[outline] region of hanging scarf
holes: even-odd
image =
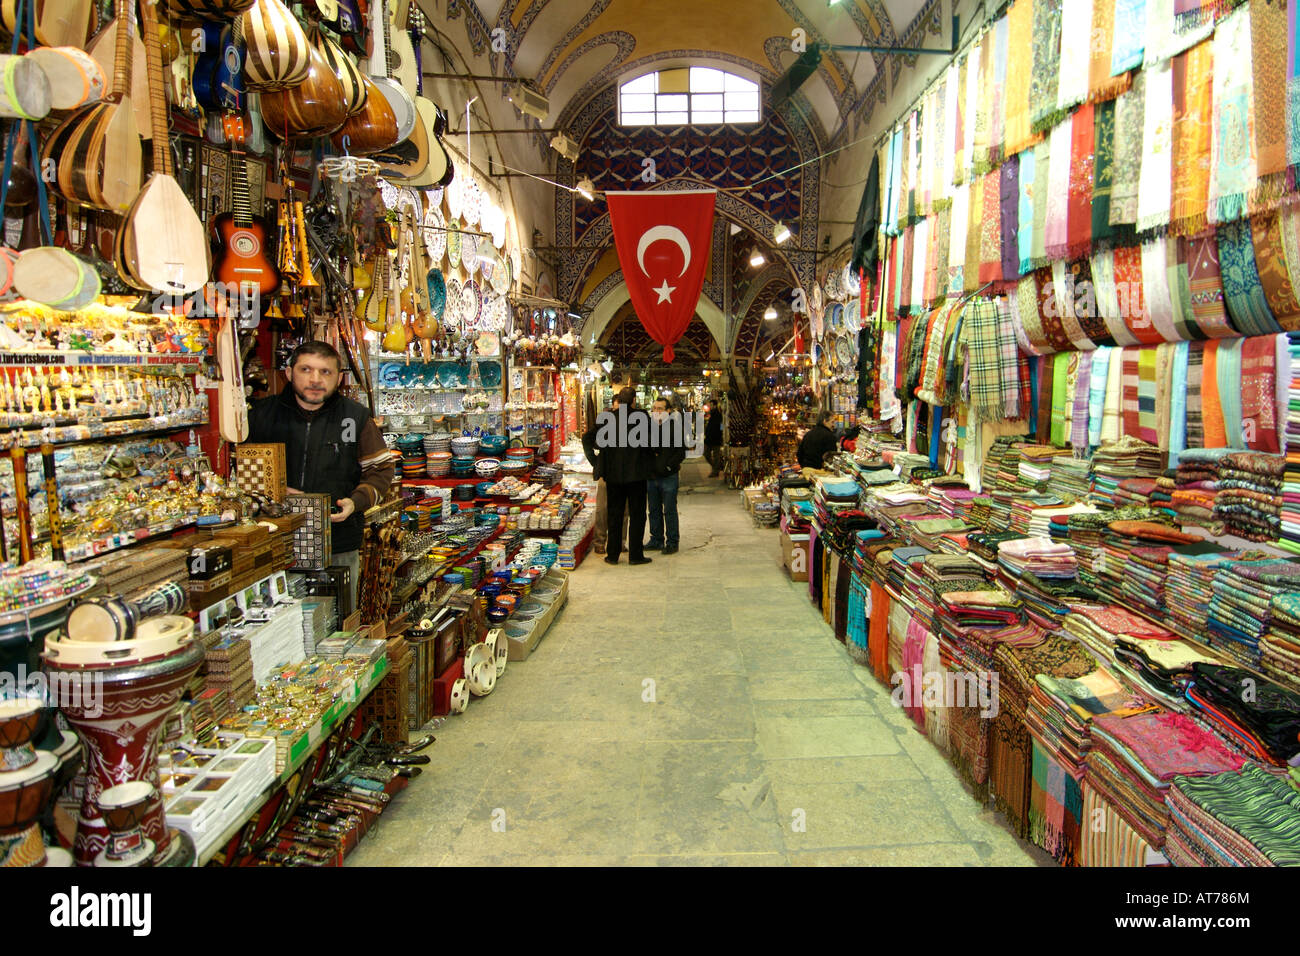
[[[1104,250],[1093,255],[1091,259],[1091,266],[1097,310],[1111,339],[1119,346],[1130,346],[1139,344],[1138,340],[1129,330],[1121,315],[1114,269],[1114,254],[1112,250]]]
[[[1213,29],[1216,19],[1222,16],[1232,4],[1223,0],[1174,0],[1175,32],[1182,34],[1205,29]]]
[[[1037,337],[1042,338],[1041,327],[1038,323],[1036,306],[1031,301],[1027,303],[1023,293],[1026,281],[1032,282],[1032,278],[1021,280],[1017,286],[1008,290],[1012,319],[1015,327],[1017,342],[1020,350],[1024,355],[1035,356],[1043,354],[1043,350],[1030,338],[1028,320],[1036,329]]]
[[[902,187],[903,171],[903,130],[900,125],[891,138],[889,162],[889,176],[886,196],[887,224],[887,233],[891,236],[899,236],[899,193]]]
[[[960,296],[964,289],[964,269],[966,236],[968,223],[970,186],[963,183],[954,190],[951,211],[951,230],[949,238],[949,254],[947,266],[948,283],[947,288],[947,296]]]
[[[947,208],[949,204],[946,174],[947,163],[950,154],[946,152],[947,140],[945,123],[947,119],[947,74],[945,73],[937,90],[932,107],[934,127],[930,144],[930,180],[931,208],[936,212]]]
[[[1194,321],[1205,337],[1212,339],[1228,337],[1238,334],[1230,325],[1227,316],[1218,258],[1217,236],[1210,234],[1184,240],[1187,245],[1186,257],[1188,262],[1191,309]]]
[[[1221,448],[1226,446],[1226,434],[1219,389],[1219,380],[1217,372],[1217,361],[1220,342],[1214,341],[1205,344],[1201,382],[1201,409],[1203,428],[1203,448]]]
[[[1173,350],[1177,347],[1177,343],[1167,343],[1156,347],[1156,385],[1155,398],[1157,447],[1163,451],[1168,451],[1169,445],[1171,391],[1173,372]]]
[[[1093,16],[1090,33],[1089,90],[1089,99],[1099,103],[1112,100],[1129,87],[1130,77],[1126,70],[1117,76],[1112,75],[1112,61],[1115,7],[1116,0],[1093,0]]]
[[[936,189],[940,196],[951,198],[949,186],[961,182],[957,177],[960,166],[959,152],[962,141],[960,104],[962,96],[961,69],[957,62],[951,62],[945,76],[945,100],[944,109],[941,186]]]
[[[1093,14],[1093,0],[1070,0],[1062,4],[1061,27],[1061,44],[1057,90],[1057,110],[1063,113],[1086,101],[1089,94],[1091,44],[1082,40],[1091,37]]]
[[[944,354],[944,347],[953,313],[960,307],[953,305],[945,305],[924,317],[923,321],[927,322],[929,330],[925,340],[919,386],[916,391],[916,397],[931,405],[939,405],[938,386]]]
[[[914,313],[928,308],[928,302],[925,296],[925,282],[927,275],[926,259],[930,248],[929,234],[933,219],[922,219],[916,225],[914,231],[914,256],[912,277],[911,306]]]
[[[1017,237],[1018,274],[1025,275],[1033,269],[1033,249],[1034,229],[1036,149],[1028,149],[1018,155],[1019,168],[1018,173],[1019,199],[1017,221],[1018,228]]]
[[[1051,357],[1051,396],[1050,443],[1062,448],[1065,444],[1067,436],[1065,425],[1065,415],[1067,404],[1069,363],[1073,357],[1077,361],[1076,353],[1062,352]]]
[[[1156,407],[1156,364],[1157,350],[1149,347],[1140,350],[1138,356],[1138,383],[1137,387],[1138,403],[1138,437],[1152,445],[1156,445],[1158,441]]]
[[[1242,347],[1246,339],[1233,339],[1220,342],[1216,358],[1216,372],[1220,404],[1222,412],[1226,446],[1232,448],[1245,448],[1242,419]]]
[[[1071,155],[1069,177],[1067,219],[1067,258],[1075,259],[1088,254],[1091,244],[1091,199],[1094,181],[1094,106],[1088,103],[1079,108],[1069,120],[1071,127]]]
[[[1260,279],[1270,311],[1284,331],[1296,331],[1300,323],[1300,308],[1287,266],[1287,257],[1284,245],[1281,216],[1276,212],[1252,220],[1252,232],[1256,239],[1254,251]]]
[[[1124,349],[1122,355],[1122,385],[1123,391],[1122,396],[1123,434],[1136,437],[1140,434],[1139,406],[1140,356],[1143,349]]]
[[[930,300],[933,302],[942,300],[946,297],[948,289],[948,266],[950,254],[950,243],[953,219],[951,203],[945,205],[938,213],[934,230],[935,236],[932,246],[934,255],[933,268],[933,286],[930,290]]]
[[[1276,373],[1277,337],[1257,336],[1242,340],[1241,367],[1241,407],[1243,423],[1243,437],[1247,448],[1260,452],[1275,453],[1280,452],[1279,437],[1277,394],[1275,377]]]
[[[1205,213],[1209,196],[1213,81],[1212,77],[1213,47],[1211,41],[1204,41],[1173,60],[1173,87],[1174,109],[1171,229],[1176,235],[1189,235],[1202,231],[1206,225]]]
[[[913,223],[915,218],[916,154],[917,137],[916,132],[916,113],[914,110],[908,117],[904,129],[904,157],[902,186],[900,196],[900,226]]]
[[[1043,327],[1040,308],[1038,284],[1034,273],[1030,272],[1022,278],[1016,290],[1016,305],[1020,323],[1035,354],[1048,354],[1057,350],[1056,346],[1050,341]]]
[[[1174,12],[1173,7],[1173,0],[1145,0],[1145,26],[1143,60],[1143,69],[1149,69],[1167,60],[1172,54],[1168,51],[1172,45],[1171,39],[1177,37],[1173,29]]]
[[[1049,141],[1047,216],[1045,236],[1047,257],[1054,260],[1065,258],[1068,253],[1068,220],[1070,189],[1072,133],[1071,117],[1052,128]]]
[[[1002,390],[1002,403],[1004,418],[1015,419],[1021,417],[1020,359],[1011,312],[1010,303],[1006,296],[999,296],[994,300],[998,316],[997,328],[999,351],[1000,379]]]
[[[965,292],[972,292],[979,288],[980,252],[983,234],[983,210],[984,184],[982,180],[973,179],[971,183],[969,202],[969,216],[967,226],[965,256],[963,271]]]
[[[992,92],[990,100],[989,161],[991,168],[1002,162],[1004,155],[1007,74],[1009,67],[1009,24],[1006,17],[1001,17],[995,24],[993,31]]]
[[[914,254],[915,227],[909,226],[904,229],[902,236],[902,269],[899,282],[900,294],[897,311],[900,316],[911,311],[912,301],[912,277]]]
[[[1108,366],[1104,400],[1100,443],[1119,440],[1123,434],[1123,370],[1125,349],[1118,349],[1111,353]]]
[[[1199,448],[1206,447],[1203,420],[1203,406],[1202,387],[1206,343],[1194,342],[1189,344],[1187,372],[1186,427],[1186,448]]]
[[[1094,366],[1094,352],[1084,352],[1079,355],[1078,367],[1073,390],[1071,425],[1070,432],[1067,438],[1071,446],[1077,449],[1087,448],[1090,419],[1089,415],[1091,378]]]
[[[1207,219],[1213,223],[1229,222],[1246,214],[1247,197],[1253,194],[1258,184],[1258,163],[1254,147],[1253,74],[1251,42],[1250,5],[1242,5],[1218,23],[1213,42],[1213,62],[1220,65],[1231,64],[1229,69],[1214,69],[1212,94],[1215,113],[1211,141],[1211,178]]]
[[[886,323],[883,331],[878,386],[878,391],[882,421],[889,422],[894,421],[901,413],[901,406],[894,389],[894,380],[896,373],[896,365],[898,330],[894,323]]]
[[[1060,119],[1057,108],[1057,89],[1060,59],[1062,0],[1036,0],[1033,11],[1032,39],[1033,57],[1029,98],[1032,133],[1044,133]]]
[[[1158,334],[1160,340],[1167,342],[1178,341],[1180,337],[1174,325],[1174,308],[1169,288],[1167,249],[1163,238],[1142,244],[1140,248],[1143,289],[1147,318]]]
[[[1033,191],[1033,218],[1031,246],[1031,263],[1034,268],[1038,268],[1048,261],[1046,246],[1049,186],[1049,168],[1050,150],[1048,141],[1043,140],[1034,147],[1034,178],[1036,184]]]
[[[1096,347],[1085,333],[1075,311],[1075,301],[1072,277],[1067,271],[1066,263],[1060,260],[1056,260],[1051,263],[1052,286],[1054,301],[1053,307],[1059,318],[1072,348],[1076,350],[1090,350]]]
[[[1187,448],[1187,392],[1188,362],[1190,343],[1183,342],[1175,345],[1171,386],[1169,450],[1168,468],[1176,468],[1180,453]]]
[[[1048,266],[1035,271],[1034,278],[1038,289],[1036,303],[1039,310],[1039,321],[1053,352],[1068,350],[1075,347],[1071,340],[1062,316],[1060,297],[1053,276],[1052,267]]]
[[[1146,11],[1146,0],[1116,0],[1115,8],[1111,70],[1113,76],[1135,68],[1141,65],[1144,50]]]
[[[978,183],[982,193],[980,229],[979,284],[1002,279],[1001,250],[1002,231],[1001,218],[1001,196],[1000,192],[1001,174],[994,172],[984,176]]]
[[[1114,272],[1120,314],[1132,336],[1141,344],[1154,345],[1166,340],[1159,332],[1151,317],[1143,266],[1143,247],[1120,247],[1113,250]]]
[[[1250,219],[1242,219],[1220,226],[1217,231],[1219,260],[1227,309],[1235,328],[1243,335],[1256,335],[1274,333],[1281,331],[1271,311],[1262,285],[1256,260]]]
[[[1109,348],[1098,348],[1092,355],[1088,393],[1088,407],[1086,445],[1094,448],[1100,444],[1104,419],[1106,393],[1110,370],[1110,363],[1114,350]]]
[[[1286,268],[1293,289],[1300,289],[1300,204],[1288,203],[1280,206],[1279,215]]]
[[[980,90],[979,83],[980,47],[975,45],[966,55],[963,67],[965,91],[963,102],[963,143],[961,165],[963,178],[954,182],[964,182],[970,179],[975,150],[975,140],[977,116]]]
[[[1034,140],[1030,127],[1029,95],[1033,64],[1033,24],[1035,0],[1015,0],[1007,13],[1008,31],[1008,53],[1005,92],[1004,148],[1007,155],[1016,154],[1026,149]]]
[[[1111,226],[1137,223],[1138,198],[1142,158],[1142,145],[1144,132],[1145,74],[1140,72],[1134,76],[1130,90],[1117,97],[1115,113],[1115,138],[1110,215]],[[1121,241],[1118,235],[1115,241]]]
[[[963,329],[968,353],[969,383],[969,403],[973,413],[983,421],[1000,421],[1005,418],[1002,375],[1013,374],[1014,368],[1003,368],[1000,335],[1001,316],[998,305],[991,299],[976,295],[964,306]]]
[[[1300,166],[1300,4],[1289,3],[1287,15],[1286,86],[1287,102],[1286,106],[1287,126],[1287,162],[1293,169],[1293,180],[1295,167]]]
[[[894,266],[893,273],[893,314],[901,317],[905,312],[903,304],[904,288],[904,270],[906,251],[906,244],[905,237],[900,234],[895,244],[895,258],[892,262]]]
[[[1137,229],[1140,234],[1161,230],[1169,221],[1171,201],[1172,109],[1172,68],[1169,61],[1144,69],[1145,83],[1143,154],[1140,172]]]
[[[1293,6],[1282,0],[1253,0],[1250,4],[1254,130],[1257,160],[1258,188],[1251,202],[1251,213],[1273,208],[1286,190],[1288,116],[1286,112],[1288,102],[1287,89],[1288,6]]]
[[[989,153],[991,130],[991,117],[993,93],[994,55],[994,33],[989,29],[977,43],[971,55],[978,65],[976,106],[973,151],[971,159],[973,176],[982,176],[990,169]]]
[[[917,204],[917,214],[922,217],[929,217],[933,211],[932,202],[933,170],[932,163],[935,111],[932,104],[937,91],[932,87],[924,95],[920,113],[918,175],[916,194]]]
[[[1095,285],[1092,273],[1091,262],[1087,257],[1069,262],[1066,268],[1066,276],[1072,295],[1072,308],[1085,336],[1096,345],[1113,344],[1113,337],[1098,305]]]
[[[1090,212],[1091,221],[1090,228],[1091,239],[1094,247],[1107,245],[1114,234],[1109,220],[1113,180],[1114,146],[1114,102],[1096,102],[1094,107],[1093,182]]]
[[[1018,235],[1017,237],[1020,194],[1019,189],[1019,176],[1020,156],[1011,154],[999,169],[1001,271],[998,277],[1010,281],[1017,279],[1019,275]]]
[[[949,213],[945,209],[928,221],[930,235],[926,244],[925,273],[923,300],[927,308],[936,305],[941,298],[939,280],[939,259],[942,254],[946,265],[947,249],[945,231],[950,220]]]
[[[1191,303],[1189,268],[1186,258],[1187,247],[1185,242],[1171,236],[1165,238],[1168,274],[1168,286],[1172,302],[1175,328],[1180,340],[1203,339],[1204,335],[1196,325]]]

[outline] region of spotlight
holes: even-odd
[[[760,268],[766,263],[766,259],[762,252],[756,249],[752,252],[749,263],[752,268]]]
[[[574,188],[575,192],[591,203],[594,199],[594,193],[595,189],[594,184],[590,178],[582,178]]]
[[[557,133],[550,141],[549,146],[571,163],[576,163],[579,156],[579,148],[577,143],[562,133]]]
[[[778,244],[784,243],[790,239],[791,233],[787,226],[778,222],[774,229],[773,239]]]
[[[779,316],[774,306],[769,306],[764,313],[764,319],[770,321],[774,320]]]

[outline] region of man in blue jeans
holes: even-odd
[[[656,451],[651,477],[647,483],[650,539],[646,549],[661,550],[665,556],[678,552],[679,536],[677,501],[679,470],[686,455],[686,448],[683,423],[672,410],[668,399],[660,398],[653,403],[652,418],[660,446]]]

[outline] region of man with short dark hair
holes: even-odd
[[[610,411],[602,414],[583,437],[584,451],[593,468],[593,477],[605,479],[608,503],[608,525],[610,530],[605,561],[609,564],[618,564],[622,543],[615,530],[621,528],[625,509],[629,516],[628,541],[629,565],[650,564],[643,551],[646,519],[646,487],[653,461],[653,450],[648,446],[652,424],[646,412],[635,408],[636,390],[629,386],[619,392]]]
[[[652,404],[652,417],[658,441],[652,472],[647,484],[650,540],[645,547],[651,550],[661,550],[665,556],[678,552],[679,528],[677,505],[680,468],[686,456],[684,425],[680,417],[673,411],[670,400],[662,396]]]
[[[704,447],[704,456],[711,468],[709,478],[717,477],[723,466],[721,458],[721,448],[723,440],[723,417],[719,400],[716,396],[708,404],[708,410],[705,424]]]
[[[815,426],[807,431],[799,443],[797,454],[798,463],[801,468],[821,469],[825,467],[824,457],[837,451],[837,439],[834,431],[829,428],[827,423],[832,416],[831,412],[824,410],[819,413]]]
[[[291,493],[328,493],[337,510],[331,516],[333,562],[351,569],[352,608],[356,608],[360,568],[359,550],[364,529],[364,512],[379,502],[391,483],[395,472],[394,458],[367,407],[338,394],[342,361],[337,351],[326,342],[308,341],[294,349],[286,369],[287,389],[251,404],[249,415],[249,443],[282,443],[285,447],[287,482]]]

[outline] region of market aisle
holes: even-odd
[[[681,502],[682,552],[639,569],[590,559],[572,578],[570,602],[530,660],[511,664],[495,692],[440,728],[426,771],[388,810],[349,861],[354,865],[593,864],[818,864],[1019,865],[1051,862],[1045,854],[1015,839],[994,814],[980,811],[949,765],[891,702],[886,691],[850,659],[807,600],[805,584],[791,584],[781,571],[778,533],[755,528],[733,492],[706,480],[688,463]]]

